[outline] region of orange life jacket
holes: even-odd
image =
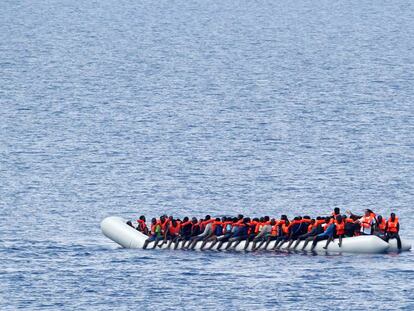
[[[382,220],[379,224],[378,222],[378,228],[380,232],[385,232],[385,230],[387,222],[383,217]]]
[[[254,229],[254,234],[256,234],[257,235],[260,231],[263,226],[264,225],[260,222],[255,221],[251,221],[250,224],[255,226]]]
[[[395,219],[393,222],[391,218],[388,219],[387,226],[387,232],[392,233],[397,233],[398,231],[397,224],[398,226],[398,217],[395,217]]]
[[[147,229],[147,225],[146,225],[145,221],[144,221],[140,219],[137,220],[138,226],[138,230],[142,232],[143,232]]]
[[[169,231],[170,235],[178,235],[180,231],[180,227],[182,227],[177,223],[175,227],[171,225],[173,224],[171,223],[169,227]]]
[[[364,228],[369,228],[371,227],[372,221],[375,218],[371,215],[369,216],[364,216],[362,217],[361,226]]]
[[[277,222],[276,224],[272,226],[271,231],[271,236],[277,236],[278,234],[278,227],[279,229]]]
[[[289,231],[291,224],[287,225],[286,222],[282,224],[282,232],[286,235],[290,234],[289,233]]]
[[[345,223],[343,220],[340,224],[338,221],[335,221],[336,231],[336,233],[338,236],[346,234],[345,233]]]

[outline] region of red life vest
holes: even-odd
[[[271,236],[277,236],[278,234],[278,225],[276,222],[276,224],[272,226],[271,231]]]
[[[371,215],[369,216],[364,216],[362,217],[361,226],[364,228],[370,228],[372,224],[372,220],[375,218]]]
[[[285,221],[282,225],[282,232],[286,235],[290,234],[289,233],[289,231],[291,224],[287,225]]]
[[[145,221],[144,221],[140,219],[137,220],[138,226],[138,230],[142,232],[143,232],[147,229],[147,225],[146,225]]]
[[[384,233],[385,231],[386,225],[387,223],[385,219],[383,217],[382,220],[379,224],[378,222],[378,228],[380,232]]]
[[[335,221],[336,231],[336,233],[338,236],[346,234],[345,233],[345,223],[343,220],[340,224],[338,221]]]
[[[395,217],[395,219],[393,222],[391,218],[388,219],[387,226],[387,232],[392,233],[397,233],[398,231],[397,224],[398,226],[398,217]]]
[[[177,223],[175,227],[172,226],[172,222],[169,227],[169,231],[170,235],[178,235],[180,231],[180,227],[182,227]]]

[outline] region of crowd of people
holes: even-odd
[[[226,250],[235,249],[240,242],[245,241],[244,250],[252,243],[252,251],[262,248],[268,249],[270,243],[275,240],[273,250],[280,249],[284,244],[290,249],[296,249],[301,241],[305,241],[302,246],[302,251],[310,242],[312,251],[319,241],[326,240],[325,249],[336,237],[340,248],[344,237],[351,237],[361,235],[376,235],[387,241],[393,238],[397,239],[398,246],[401,250],[401,240],[399,234],[400,227],[398,218],[393,212],[387,220],[380,215],[376,215],[372,210],[366,209],[363,216],[347,212],[348,216],[340,214],[340,208],[335,208],[331,215],[326,217],[319,216],[315,218],[308,216],[297,216],[290,220],[284,214],[278,220],[267,216],[252,219],[245,216],[213,218],[208,214],[202,219],[185,217],[181,220],[172,216],[163,215],[158,219],[152,218],[150,227],[147,226],[145,216],[140,216],[135,224],[128,220],[127,224],[148,236],[144,245],[145,250],[150,242],[154,242],[152,246],[154,248],[167,242],[169,248],[177,248],[182,241],[182,249],[194,249],[197,243],[201,241],[201,250],[205,249],[209,241],[208,249],[212,249],[217,244],[217,250],[222,249],[224,243],[228,242],[225,247]]]

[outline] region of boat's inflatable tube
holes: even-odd
[[[398,251],[397,245],[397,241],[394,239],[388,243],[378,237],[373,235],[367,236],[360,236],[349,238],[344,238],[341,247],[339,247],[337,239],[330,243],[326,250],[322,247],[326,245],[326,241],[322,241],[318,242],[314,250],[315,252],[354,253],[381,253]],[[126,224],[125,220],[119,217],[112,216],[104,219],[101,223],[101,228],[104,235],[124,248],[142,248],[145,241],[148,237]],[[411,244],[406,241],[402,241],[402,251],[407,251],[411,249]],[[245,240],[237,246],[236,251],[244,251]],[[300,242],[296,250],[301,250],[304,242]],[[310,251],[311,244],[310,242],[304,250],[306,251]],[[201,242],[198,242],[195,248],[196,250],[200,249]],[[251,247],[252,243],[251,242],[246,251],[251,251]],[[270,249],[275,245],[273,241],[268,248]],[[280,248],[283,250],[290,250],[285,248],[284,249],[285,244]],[[148,248],[152,247],[153,243],[149,243]],[[165,248],[167,244],[163,244],[161,248]],[[222,249],[224,249],[226,245],[224,242]],[[207,243],[206,248],[211,244]]]

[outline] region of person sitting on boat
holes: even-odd
[[[310,235],[303,241],[305,241],[303,247],[302,245],[302,250],[305,250],[306,247],[309,243],[310,242],[314,240],[317,235],[324,233],[330,224],[331,220],[331,218],[330,217],[326,217],[324,218],[319,216],[316,218],[315,225],[314,223],[312,234],[308,234]]]
[[[337,215],[335,220],[334,223],[334,234],[330,236],[329,237],[327,241],[325,246],[322,248],[326,249],[329,247],[328,246],[333,239],[335,238],[339,238],[339,241],[338,246],[341,247],[342,243],[342,238],[344,237],[345,231],[345,223],[341,215]]]
[[[313,239],[312,248],[311,246],[311,251],[313,251],[319,241],[326,240],[328,240],[325,246],[327,249],[327,246],[332,238],[333,238],[335,231],[335,224],[331,224],[330,221],[331,220],[328,216],[325,220],[324,232],[315,236]]]
[[[145,250],[150,242],[154,242],[153,249],[157,246],[158,242],[162,239],[161,224],[156,218],[152,218],[151,223],[151,233],[148,239],[145,240],[143,247]]]
[[[275,220],[275,224],[272,226],[270,235],[268,235],[266,240],[265,245],[263,248],[266,251],[269,245],[272,241],[277,241],[278,237],[280,237],[282,234],[282,224],[285,223],[285,220]],[[255,249],[259,249],[264,244],[262,243]]]
[[[378,215],[377,218],[376,223],[377,221],[377,225],[375,229],[374,234],[384,239],[386,231],[385,233],[385,231],[387,222],[384,217],[381,216],[383,215]]]
[[[189,239],[188,237],[188,242],[186,245],[185,241],[182,246],[182,249],[188,249],[192,242],[192,238],[196,237],[197,236],[202,232],[200,227],[201,223],[201,219],[199,220],[198,221],[196,217],[193,217],[191,221],[191,231]]]
[[[361,227],[360,228],[360,234],[363,235],[372,235],[375,223],[375,215],[371,210],[367,209],[365,211],[365,215],[358,220],[359,223]]]
[[[296,222],[298,223],[297,228],[294,227],[296,226],[292,226],[289,239],[289,243],[287,247],[288,248],[290,248],[293,243],[298,240],[299,237],[307,233],[308,232],[308,228],[311,222],[310,216],[305,216],[302,218],[301,216],[297,218]]]
[[[252,241],[260,231],[263,221],[264,223],[264,219],[262,216],[262,219],[255,218],[248,223],[248,236],[245,243],[244,248],[246,251],[249,245],[250,241]],[[269,219],[269,217],[266,218]]]
[[[190,249],[194,249],[198,241],[202,241],[205,238],[207,238],[213,235],[213,223],[216,220],[212,219],[210,215],[206,215],[206,216],[203,222],[201,222],[200,227],[205,229],[199,235],[191,237],[190,242],[188,248]]]
[[[182,221],[179,222],[180,228],[178,237],[175,240],[174,250],[175,248],[176,250],[180,242],[183,242],[183,244],[190,239],[191,236],[192,222],[188,217],[184,217]],[[196,219],[195,222],[197,222]]]
[[[146,235],[149,235],[149,231],[148,228],[146,224],[146,219],[144,215],[141,215],[137,221],[138,225],[137,224],[136,230],[137,230],[142,233]]]
[[[395,213],[391,213],[390,217],[387,222],[386,225],[385,232],[386,230],[386,241],[388,242],[389,240],[394,238],[397,239],[397,245],[399,250],[402,248],[401,241],[399,234],[400,227],[398,217],[396,217]]]
[[[167,233],[165,238],[169,241],[167,248],[170,248],[173,242],[176,244],[180,236],[180,233],[181,225],[179,221],[175,219],[172,219],[170,223],[167,226]]]
[[[356,235],[357,232],[358,236],[360,231],[360,227],[359,223],[358,223],[350,217],[345,216],[347,215],[342,215],[342,218],[345,223],[345,236],[348,237],[352,237]]]
[[[271,219],[270,221],[265,221],[270,218],[267,215],[264,219],[264,223],[260,231],[254,238],[253,240],[252,251],[254,251],[261,248],[265,242],[269,239],[269,241],[270,241],[269,237],[273,236],[274,237],[273,241],[276,237],[276,232],[277,228],[275,219]],[[256,248],[256,246],[258,242],[260,242],[258,246]]]
[[[227,244],[225,249],[231,249],[229,248],[235,249],[240,242],[244,240],[247,240],[248,236],[248,228],[249,228],[248,224],[251,220],[247,217],[242,219],[242,222],[239,220],[233,225],[238,227],[238,230],[235,231],[232,236],[229,240]],[[232,247],[233,242],[235,243]]]
[[[200,250],[203,250],[205,246],[208,242],[212,242],[217,241],[217,238],[223,235],[223,224],[226,220],[226,218],[224,216],[221,221],[220,218],[216,218],[214,222],[212,224],[212,234],[209,235],[204,238],[202,244],[200,248]]]
[[[232,225],[238,222],[238,218],[224,217],[223,224],[223,234],[215,239],[214,239],[212,244],[210,245],[209,249],[212,249],[216,243],[219,243],[216,250],[220,250],[224,242],[228,242],[228,241],[234,233],[237,229],[238,231],[238,226]]]
[[[280,229],[278,237],[276,239],[275,246],[274,244],[273,250],[279,249],[281,245],[289,239],[290,233],[290,223],[286,215],[282,215],[280,220],[279,223]],[[267,248],[268,244],[267,244],[265,248]]]
[[[300,242],[305,240],[309,238],[309,242],[310,241],[312,240],[314,236],[323,232],[323,230],[320,222],[321,218],[322,217],[317,217],[317,219],[311,219],[311,222],[309,226],[308,227],[308,232],[299,236],[297,239],[295,244],[293,248],[294,250],[298,246]]]

